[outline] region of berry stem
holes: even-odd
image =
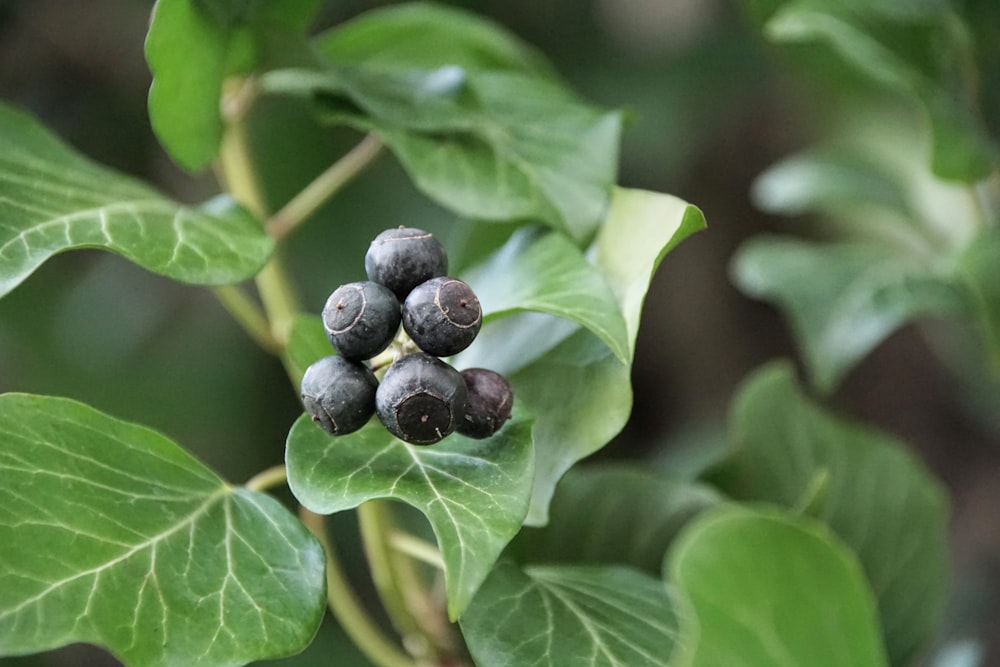
[[[254,491],[265,491],[276,486],[282,485],[287,482],[287,472],[284,465],[277,465],[266,469],[258,473],[252,477],[244,484],[245,488]]]
[[[267,221],[265,227],[267,233],[276,239],[282,239],[295,229],[345,185],[362,171],[378,157],[383,147],[382,141],[374,134],[370,133],[358,144],[329,167],[304,188]]]
[[[281,346],[272,333],[271,326],[259,305],[241,289],[233,284],[214,288],[213,292],[223,306],[261,348],[275,355],[281,355]]]
[[[391,641],[373,621],[368,615],[348,582],[338,558],[323,517],[300,507],[299,514],[301,520],[322,545],[326,559],[326,572],[328,605],[343,629],[363,653],[378,667],[416,667],[417,663]]]
[[[431,566],[440,571],[444,571],[444,562],[439,550],[436,546],[405,531],[395,530],[388,535],[389,543],[395,550],[413,559]]]

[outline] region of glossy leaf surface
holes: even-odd
[[[886,665],[874,599],[855,556],[818,522],[773,511],[754,511],[737,507],[725,507],[703,514],[683,532],[671,550],[664,568],[667,577],[686,597],[697,620],[697,644],[691,666],[740,665],[744,667],[839,667],[843,666],[878,667]]]
[[[202,169],[217,156],[222,138],[224,125],[220,110],[224,84],[228,75],[247,72],[269,61],[287,62],[296,58],[305,50],[305,30],[320,4],[319,0],[285,0],[280,3],[258,0],[158,0],[155,4],[145,45],[145,54],[153,76],[148,103],[151,123],[160,141],[177,163],[190,170]]]
[[[755,373],[741,389],[734,408],[732,429],[737,447],[713,479],[727,494],[742,500],[763,500],[798,509],[805,504],[813,515],[827,523],[858,556],[877,598],[888,654],[893,664],[907,664],[929,639],[942,613],[947,575],[945,494],[937,482],[901,445],[885,434],[839,419],[802,396],[788,364],[772,364]],[[818,497],[816,479],[826,477]]]
[[[511,563],[502,563],[490,576],[461,621],[462,630],[477,665],[484,667],[531,665],[558,667],[571,664],[583,667],[662,667],[683,650],[679,646],[680,622],[666,587],[660,580],[627,568],[607,566],[531,566],[522,570]]]
[[[543,312],[573,321],[585,327],[605,343],[622,363],[630,362],[631,352],[625,322],[619,308],[616,296],[600,269],[587,261],[577,247],[568,238],[556,233],[540,233],[536,230],[524,229],[515,233],[508,243],[481,265],[464,274],[462,278],[472,286],[483,305],[486,320],[521,311]]]
[[[424,512],[436,534],[445,565],[449,613],[454,618],[461,614],[502,551],[521,526],[529,501],[533,464],[531,422],[517,414],[499,433],[485,440],[474,440],[454,434],[432,446],[413,446],[395,438],[375,418],[358,432],[338,437],[329,436],[304,415],[291,427],[286,451],[289,485],[299,502],[315,513],[328,514],[353,508],[370,499],[386,498],[400,500]]]
[[[547,74],[552,68],[535,49],[498,25],[478,15],[453,7],[428,3],[404,3],[370,11],[332,30],[320,38],[324,52],[333,62],[343,64],[362,64],[379,67],[398,67],[432,69],[448,65],[457,66],[469,71],[481,69],[500,69]]]
[[[237,282],[254,275],[270,256],[274,244],[253,218],[226,198],[219,198],[198,209],[181,206],[134,180],[90,161],[69,148],[28,115],[0,105],[0,296],[10,291],[53,254],[76,248],[97,248],[115,252],[149,270],[182,282],[211,285]]]
[[[532,220],[545,222],[581,243],[590,240],[607,209],[609,196],[616,177],[620,123],[619,113],[596,109],[582,102],[562,86],[546,78],[515,71],[490,70],[470,71],[453,64],[430,70],[367,66],[339,66],[332,61],[325,70],[279,70],[262,78],[261,87],[266,92],[305,96],[314,100],[319,117],[333,124],[347,124],[362,130],[377,132],[397,157],[417,187],[431,199],[465,217],[493,221]]]
[[[324,613],[324,558],[319,544],[289,512],[270,496],[229,486],[164,436],[142,427],[122,422],[72,400],[19,394],[0,395],[0,563],[0,654],[34,653],[79,641],[103,645],[129,665],[231,665],[296,653],[310,643]]]

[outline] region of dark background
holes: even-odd
[[[702,208],[710,228],[686,241],[665,260],[649,292],[634,365],[635,409],[627,429],[598,457],[677,459],[724,441],[727,406],[741,379],[758,365],[777,356],[798,357],[784,320],[770,307],[742,296],[729,281],[727,263],[742,240],[762,231],[795,231],[797,222],[762,215],[750,202],[750,184],[763,169],[822,134],[825,101],[778,51],[766,45],[736,4],[718,0],[548,0],[457,2],[492,17],[547,54],[570,83],[596,105],[627,109],[630,118],[622,148],[620,184],[674,193]],[[168,434],[232,482],[239,482],[282,460],[285,433],[301,409],[280,365],[253,345],[207,291],[170,283],[112,255],[74,251],[52,259],[0,303],[0,391],[25,391],[75,397],[116,416],[148,425]],[[218,191],[211,174],[188,175],[169,162],[149,128],[145,102],[150,77],[141,51],[151,3],[123,0],[0,2],[0,99],[32,111],[70,143],[94,159],[151,182],[181,201],[198,202]],[[979,665],[1000,665],[1000,625],[996,609],[1000,578],[1000,436],[967,414],[964,381],[938,360],[922,329],[911,325],[896,333],[853,371],[831,402],[840,410],[904,438],[950,490],[952,501],[953,598],[939,643],[978,637],[987,648]],[[361,258],[367,237],[331,233],[323,218],[448,227],[454,217],[421,199],[389,157],[353,184],[289,244],[305,307],[317,313],[328,291],[363,267],[331,267],[322,249],[349,245]],[[75,647],[36,658],[0,661],[4,664],[106,664],[109,659],[97,649]],[[318,664],[340,654],[338,665],[358,661],[333,633],[295,664]],[[332,4],[320,21],[325,27],[381,3],[349,0]],[[327,160],[321,153],[287,164],[290,171]]]

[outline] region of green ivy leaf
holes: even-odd
[[[458,66],[468,71],[483,69],[505,69],[551,76],[552,67],[539,52],[498,25],[472,13],[456,8],[424,3],[405,3],[370,11],[332,30],[319,38],[324,52],[334,63],[390,67],[433,69],[448,65]]]
[[[684,650],[679,640],[681,622],[665,586],[657,579],[627,568],[606,566],[533,566],[522,569],[505,561],[494,570],[461,620],[461,628],[476,664],[482,667],[516,665],[602,667],[663,667]]]
[[[219,198],[198,209],[186,208],[156,193],[147,186],[90,161],[63,144],[30,116],[0,105],[0,296],[9,292],[53,254],[76,248],[99,248],[119,254],[149,270],[182,282],[213,285],[237,282],[254,275],[267,260],[274,244],[253,218],[226,198]]]
[[[946,557],[946,495],[931,475],[897,442],[883,434],[834,417],[805,398],[799,391],[790,366],[779,362],[757,372],[740,391],[735,404],[732,429],[737,447],[713,478],[723,491],[739,499],[772,501],[791,508],[802,507],[803,500],[857,553],[877,598],[888,652],[893,664],[907,664],[932,635],[942,611],[947,576]],[[819,477],[826,477],[821,498],[810,499]]]
[[[378,133],[399,160],[417,187],[427,196],[465,217],[493,221],[540,220],[582,243],[590,240],[607,209],[609,195],[616,176],[621,119],[618,113],[594,109],[552,80],[516,71],[488,70],[470,71],[451,65],[429,71],[394,67],[344,66],[331,63],[326,70],[285,70],[272,72],[259,79],[261,91],[314,98],[320,119]]]
[[[230,665],[299,652],[310,642],[324,614],[324,558],[320,545],[290,513],[271,497],[228,485],[168,439],[148,429],[114,419],[78,402],[57,398],[10,394],[0,396],[0,563],[0,655],[14,655],[42,651],[80,640],[105,646],[129,665]]]
[[[966,29],[958,16],[933,6],[928,13],[908,16],[901,26],[894,26],[878,17],[867,19],[862,14],[838,11],[827,6],[818,7],[805,2],[788,5],[771,17],[765,27],[766,34],[775,41],[789,43],[818,41],[829,45],[845,63],[881,86],[914,98],[922,105],[930,121],[933,142],[931,159],[932,171],[942,179],[973,182],[985,177],[996,167],[998,156],[997,146],[980,120],[972,95],[967,90],[957,89],[956,82],[965,83],[968,72],[959,70],[971,56]],[[928,29],[914,52],[933,54],[934,63],[922,62],[904,49],[893,49],[918,34],[907,21],[922,18]]]
[[[989,229],[977,236],[963,252],[957,263],[957,275],[970,293],[974,311],[978,319],[987,347],[991,353],[996,372],[1000,375],[1000,233],[995,229]]]
[[[514,418],[493,437],[479,441],[455,434],[432,446],[412,446],[393,437],[376,419],[356,433],[337,437],[328,436],[304,414],[293,426],[288,437],[286,456],[289,484],[296,498],[312,512],[327,514],[351,509],[370,499],[385,498],[400,500],[425,513],[436,535],[445,565],[449,615],[454,619],[461,614],[508,542],[518,532],[527,509],[532,477],[532,441],[530,421],[517,409]]]
[[[765,211],[790,215],[820,212],[842,215],[845,209],[856,210],[856,206],[869,206],[888,211],[910,221],[917,217],[898,178],[883,167],[856,153],[826,151],[802,153],[786,158],[768,168],[753,184],[753,194],[756,204]]]
[[[889,253],[885,247],[873,244],[849,243],[820,245],[796,239],[762,235],[744,244],[735,256],[732,268],[733,281],[749,295],[773,302],[783,310],[800,342],[812,381],[822,391],[831,392],[851,368],[900,326],[920,316],[965,314],[968,307],[966,297],[950,278],[928,266],[926,260]]]
[[[687,598],[697,619],[698,639],[691,666],[712,667],[737,664],[746,667],[842,667],[876,667],[888,664],[879,634],[879,621],[872,594],[854,555],[818,522],[769,510],[757,510],[728,506],[704,513],[685,529],[671,548],[665,566],[665,575]]]
[[[485,262],[465,273],[463,277],[473,288],[484,307],[484,321],[522,311],[543,312],[570,320],[582,325],[607,344],[621,363],[629,363],[631,355],[628,333],[614,293],[601,271],[585,259],[579,249],[565,236],[555,233],[539,233],[538,229],[524,228],[515,233],[508,242]]]
[[[213,160],[218,152],[223,132],[220,104],[225,79],[229,75],[248,72],[268,62],[287,62],[308,58],[302,54],[306,46],[305,31],[319,6],[319,0],[289,0],[279,3],[263,0],[156,0],[145,45],[145,54],[153,76],[148,102],[151,124],[162,144],[180,165],[191,170],[200,169]]]
[[[292,374],[299,384],[307,368],[317,360],[335,353],[327,336],[321,320],[319,316],[298,313],[292,321],[286,352]]]
[[[717,491],[706,485],[664,478],[637,466],[625,464],[575,465],[558,483],[550,507],[550,523],[543,528],[524,528],[510,546],[507,553],[521,563],[573,563],[626,565],[659,576],[666,549],[682,527],[697,515],[722,501]]]
[[[535,486],[527,522],[533,526],[547,523],[548,505],[557,482],[574,463],[600,449],[623,428],[632,409],[631,364],[622,364],[605,343],[578,325],[540,313],[519,313],[487,323],[474,344],[454,360],[458,368],[481,366],[506,374],[516,394],[535,417]],[[666,253],[691,234],[705,227],[705,219],[697,208],[673,196],[639,190],[615,188],[609,212],[588,254],[595,266],[604,273],[616,297],[626,328],[630,359],[635,343],[643,301],[653,274]]]

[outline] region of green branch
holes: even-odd
[[[362,171],[378,157],[383,147],[382,141],[375,134],[369,134],[356,146],[333,164],[302,190],[280,210],[268,220],[265,226],[267,233],[276,239],[284,238],[327,201],[346,184]]]
[[[300,518],[313,535],[320,541],[326,555],[326,571],[328,603],[331,610],[345,632],[365,655],[374,663],[380,667],[416,667],[416,663],[391,641],[370,618],[347,581],[330,539],[322,516],[301,508],[299,513]]]

